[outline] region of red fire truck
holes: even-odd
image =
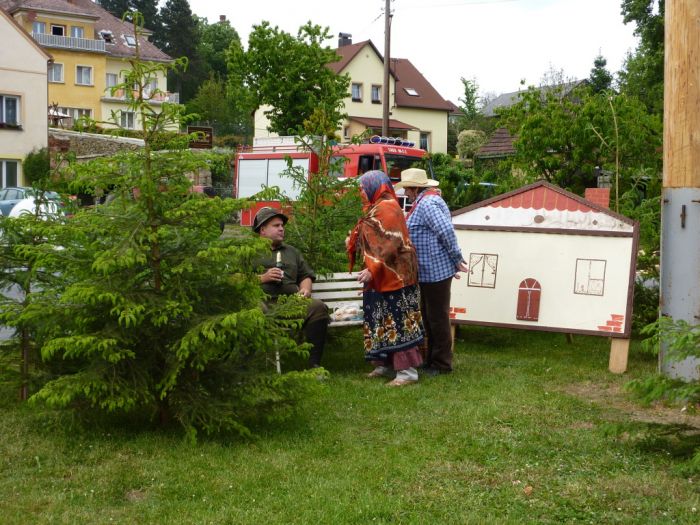
[[[265,186],[277,186],[293,200],[299,192],[293,186],[292,179],[281,175],[288,167],[286,158],[291,158],[293,167],[301,167],[309,173],[317,173],[319,164],[318,156],[312,152],[300,147],[294,137],[283,136],[255,139],[253,147],[249,150],[237,154],[234,186],[236,197],[244,198],[253,196]],[[400,181],[400,173],[425,157],[426,151],[415,147],[414,143],[399,139],[374,136],[366,144],[339,144],[333,147],[333,159],[346,158],[341,172],[334,174],[339,177],[356,177],[368,171],[378,169],[388,174],[393,181]],[[279,207],[279,202],[257,201],[255,205],[241,214],[241,225],[250,226],[257,210],[264,206]]]

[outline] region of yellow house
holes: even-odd
[[[134,26],[115,17],[91,0],[0,0],[0,7],[5,8],[26,31],[30,33],[37,43],[51,52],[54,60],[48,71],[48,103],[53,109],[52,121],[64,127],[69,127],[82,116],[90,117],[105,127],[116,125],[129,129],[139,129],[140,123],[134,114],[128,111],[123,91],[112,93],[110,88],[123,81],[123,71],[130,69],[129,59],[136,55],[137,38],[134,34]],[[143,60],[157,62],[171,62],[171,58],[142,35],[138,40],[139,52]],[[159,90],[163,92],[154,96],[152,103],[158,105],[165,101],[178,102],[177,94],[166,93],[166,78],[162,73],[151,80],[150,91]]]
[[[46,114],[47,100],[47,63],[52,59],[13,18],[0,9],[0,32],[3,44],[0,48],[0,188],[27,185],[21,165],[29,152],[47,147],[48,131]]]
[[[444,99],[407,58],[392,59],[390,65],[389,92],[390,107],[389,136],[405,138],[428,151],[447,153],[448,115],[454,110],[454,105]],[[339,130],[344,140],[368,130],[373,134],[381,135],[383,110],[384,73],[383,58],[370,40],[352,44],[350,35],[341,32],[337,51],[342,60],[328,65],[337,74],[348,74],[351,80],[350,91],[344,102],[344,111],[348,116]],[[268,122],[263,112],[269,108],[263,107],[256,111],[254,124],[255,136],[270,136],[267,130]]]

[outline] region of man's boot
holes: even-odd
[[[313,368],[320,366],[322,354],[324,349],[328,323],[328,320],[324,320],[319,321],[315,321],[307,324],[304,330],[306,342],[310,343],[312,346],[309,357],[309,366]]]

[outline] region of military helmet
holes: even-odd
[[[288,221],[288,217],[279,210],[271,207],[266,206],[259,209],[254,218],[252,228],[254,232],[259,233],[260,228],[268,221],[275,217],[280,217],[285,225]]]

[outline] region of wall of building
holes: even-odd
[[[444,111],[407,108],[394,107],[391,111],[391,118],[410,124],[418,128],[417,131],[408,131],[408,140],[414,141],[418,146],[420,143],[420,132],[426,132],[430,134],[428,150],[434,153],[438,152],[443,153],[447,153],[447,129],[448,113]]]
[[[20,161],[18,172],[18,184],[24,184],[21,162],[32,150],[47,147],[47,57],[34,46],[27,35],[23,35],[12,22],[0,15],[0,33],[3,43],[0,47],[0,94],[20,97],[19,118],[21,129],[0,129],[0,159]]]
[[[56,103],[59,107],[88,109],[92,109],[92,119],[99,120],[103,119],[100,100],[105,90],[105,56],[101,54],[75,51],[67,51],[57,49],[51,50],[54,58],[54,63],[59,63],[63,65],[63,82],[49,82],[49,102],[52,104]],[[76,83],[77,66],[85,66],[92,67],[92,85],[81,85]]]

